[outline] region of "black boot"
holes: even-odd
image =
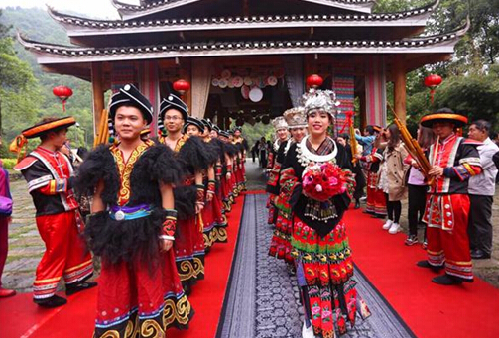
[[[359,209],[360,207],[360,203],[359,199],[355,199],[355,204],[354,209]]]
[[[425,261],[419,261],[417,264],[418,267],[431,269],[432,270],[436,272],[437,272],[444,267],[442,266],[435,266],[431,265],[428,261],[424,260]]]
[[[66,299],[57,295],[53,295],[53,296],[48,298],[42,299],[33,299],[34,302],[40,306],[48,308],[53,308],[58,307],[63,305],[67,303]]]
[[[452,276],[445,274],[440,276],[439,276],[432,279],[432,281],[438,284],[443,285],[453,285],[460,284],[464,281],[461,278]]]
[[[80,291],[97,286],[97,282],[78,282],[80,283],[76,283],[66,284],[66,295],[69,296]]]

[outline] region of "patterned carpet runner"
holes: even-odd
[[[217,336],[221,338],[238,337],[253,337],[257,338],[272,337],[279,337],[296,338],[301,337],[301,331],[303,320],[303,310],[299,300],[299,291],[295,277],[290,276],[283,261],[279,261],[267,254],[273,230],[267,223],[266,195],[262,194],[246,196],[244,209],[239,238],[228,294],[226,298]],[[358,283],[357,288],[366,301],[374,315],[363,321],[359,318],[354,329],[342,337],[389,337],[393,338],[414,337],[412,333],[380,295],[361,274],[357,273],[354,277]]]

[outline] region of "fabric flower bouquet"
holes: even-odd
[[[318,164],[312,164],[304,170],[303,177],[302,176],[303,193],[308,197],[318,201],[325,201],[336,195],[346,192],[348,177],[351,174],[347,171],[344,171],[339,167],[329,162]]]

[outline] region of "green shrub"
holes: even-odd
[[[17,163],[17,159],[1,159],[1,160],[3,164],[3,168],[6,169],[13,169],[14,167]]]

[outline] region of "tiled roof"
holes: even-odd
[[[112,3],[118,10],[123,19],[128,20],[148,15],[198,2],[202,0],[159,0],[142,5],[132,5],[123,3],[117,0],[111,0]],[[359,12],[370,13],[373,5],[375,4],[376,0],[302,0],[302,1],[333,7]]]
[[[452,32],[434,36],[406,39],[394,41],[370,40],[360,40],[356,41],[348,40],[308,41],[265,41],[186,43],[182,44],[171,44],[137,47],[97,48],[87,48],[63,46],[36,42],[27,39],[18,34],[18,39],[25,48],[37,54],[54,57],[59,62],[76,62],[71,59],[77,59],[82,62],[87,62],[109,60],[140,59],[167,57],[218,56],[267,55],[287,53],[292,54],[300,54],[323,53],[364,54],[368,53],[379,54],[408,53],[452,53],[452,49],[455,43],[465,34],[469,27],[469,20],[466,26]],[[47,58],[48,63],[52,62]]]
[[[90,30],[100,31],[119,30],[124,32],[139,28],[163,28],[166,30],[181,30],[226,29],[239,28],[242,26],[255,29],[265,26],[277,28],[280,24],[290,28],[294,26],[327,27],[346,25],[350,25],[355,22],[361,27],[364,23],[369,26],[375,23],[383,24],[389,22],[400,22],[403,26],[402,22],[422,16],[428,17],[435,9],[439,1],[436,0],[432,3],[423,7],[408,11],[396,13],[366,14],[355,14],[307,15],[303,14],[297,15],[246,16],[209,18],[191,18],[179,19],[145,20],[128,21],[116,20],[96,20],[66,15],[49,7],[49,12],[55,20],[68,27],[68,30]],[[422,20],[419,25],[424,26],[426,22]]]

